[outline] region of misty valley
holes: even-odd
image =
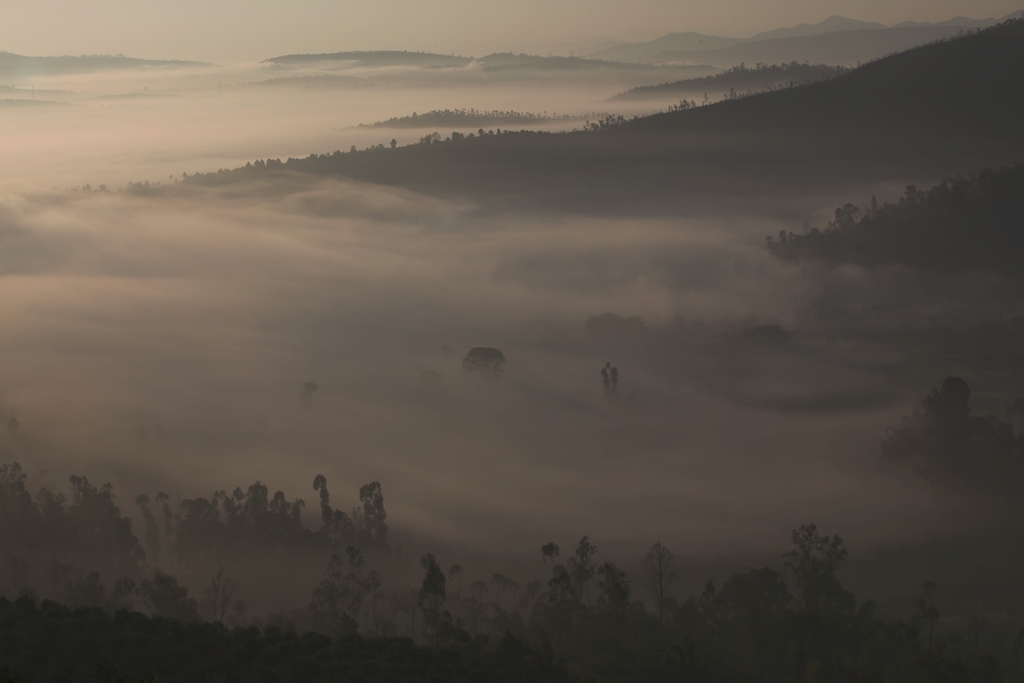
[[[374,681],[911,683],[1024,681],[1024,14],[887,25],[837,18],[734,38],[691,32],[551,54],[356,50],[284,54],[236,63],[107,55],[38,57],[0,52],[0,533],[0,683],[84,681]]]

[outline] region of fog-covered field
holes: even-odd
[[[284,175],[209,189],[179,182],[182,174],[236,167],[251,161],[415,141],[432,129],[360,128],[356,126],[448,107],[580,116],[607,109],[610,96],[625,89],[622,74],[587,80],[529,73],[497,81],[468,68],[440,69],[207,65],[29,78],[7,91],[9,98],[50,103],[3,103],[0,283],[0,402],[20,426],[0,436],[3,460],[22,462],[33,484],[60,488],[71,471],[113,483],[127,512],[135,495],[165,490],[188,497],[262,481],[292,497],[314,498],[310,483],[319,472],[350,497],[366,480],[382,481],[394,530],[415,545],[436,542],[506,557],[528,557],[544,541],[588,534],[629,557],[659,538],[689,555],[773,552],[796,525],[813,520],[866,546],[945,534],[972,524],[960,502],[879,458],[878,443],[920,395],[963,366],[919,358],[908,348],[872,341],[874,332],[922,330],[928,316],[948,316],[952,305],[985,306],[993,283],[984,279],[923,280],[905,269],[822,268],[779,261],[764,249],[764,237],[797,227],[790,221],[738,212],[642,219],[543,214],[471,198],[452,200],[345,180]],[[897,198],[899,183],[881,183],[809,197],[797,190],[777,200],[781,212],[821,223],[848,196]],[[485,381],[461,371],[462,356],[475,346],[499,348],[508,360],[500,381]],[[621,370],[618,399],[605,396],[599,371],[609,361]],[[980,404],[1001,411],[1004,394],[981,385]],[[531,127],[562,131],[580,126],[582,119],[557,119]],[[781,326],[790,341],[780,345],[757,335],[769,326]],[[822,314],[838,307],[854,314],[837,322]],[[912,300],[913,314],[885,317]],[[625,85],[662,82],[658,73]]]

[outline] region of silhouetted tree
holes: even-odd
[[[139,586],[139,592],[142,599],[156,615],[174,618],[186,621],[198,621],[200,617],[198,604],[196,600],[188,595],[188,591],[186,587],[180,585],[175,577],[156,569],[151,579],[144,579]]]
[[[596,572],[599,578],[598,587],[600,592],[597,603],[599,608],[618,619],[624,618],[630,603],[630,587],[628,579],[624,571],[611,562],[605,562],[597,568]]]
[[[588,536],[583,536],[578,544],[575,554],[567,560],[566,566],[573,590],[577,599],[582,601],[587,596],[586,589],[596,570],[593,559],[597,551],[596,547],[591,544]]]
[[[227,613],[235,603],[235,595],[237,588],[230,576],[225,576],[225,568],[221,566],[211,580],[204,592],[204,598],[201,604],[202,609],[214,621],[223,622]]]
[[[387,516],[384,505],[381,483],[375,481],[360,487],[359,498],[363,505],[363,521],[368,542],[374,546],[384,548],[388,547],[388,527],[385,521]]]
[[[443,622],[445,612],[444,605],[446,598],[446,579],[433,554],[429,553],[421,557],[420,564],[424,571],[424,575],[418,595],[418,603],[429,638],[433,644],[437,642],[439,630]]]
[[[641,565],[647,574],[647,588],[654,602],[660,624],[664,625],[665,617],[665,610],[668,590],[678,577],[674,567],[674,554],[658,540],[651,548],[641,561]]]
[[[601,370],[602,382],[605,398],[611,402],[617,399],[619,395],[618,390],[618,383],[619,375],[617,367],[613,367],[609,360]]]
[[[817,612],[827,608],[829,601],[835,599],[843,591],[836,576],[836,571],[841,563],[847,558],[848,554],[840,535],[826,536],[820,535],[815,524],[803,525],[792,533],[793,549],[785,554],[787,561],[784,565],[792,574],[805,609],[811,612]]]

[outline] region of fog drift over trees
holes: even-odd
[[[877,60],[818,82],[756,94],[585,117],[618,91],[680,79],[690,68],[500,53],[474,62],[406,52],[302,56],[230,69],[195,65],[76,74],[11,84],[12,98],[32,102],[33,87],[64,106],[12,110],[0,135],[10,159],[0,180],[0,516],[0,634],[10,675],[22,679],[174,680],[333,679],[819,681],[1019,680],[1024,593],[1020,568],[1024,299],[1019,273],[1021,29],[1019,21]],[[413,110],[454,122],[451,127],[358,128],[371,120],[406,126]],[[511,114],[516,132],[490,118]],[[43,661],[47,646],[67,656]]]
[[[198,560],[264,562],[286,555],[292,582],[298,568],[332,551],[321,580],[311,589],[309,602],[249,620],[238,588],[221,563],[198,600],[175,577],[155,566],[160,553],[147,496],[137,498],[146,520],[150,559],[146,557],[114,503],[109,484],[95,490],[83,477],[70,476],[75,495],[71,507],[44,488],[33,500],[18,464],[0,469],[0,513],[6,548],[39,554],[41,548],[16,547],[19,537],[46,538],[63,519],[76,532],[75,559],[88,561],[90,549],[131,558],[112,570],[131,573],[117,579],[108,597],[99,572],[87,573],[51,558],[47,572],[51,582],[41,603],[30,561],[8,553],[5,558],[18,598],[0,597],[7,672],[48,681],[61,671],[77,677],[93,671],[101,680],[152,675],[174,681],[212,673],[234,680],[271,671],[287,680],[326,680],[343,672],[360,680],[404,672],[409,681],[444,675],[450,680],[573,680],[596,675],[608,680],[743,680],[768,676],[801,681],[809,674],[832,680],[917,680],[918,672],[993,682],[1020,673],[1019,652],[1005,643],[1005,626],[981,638],[978,622],[964,630],[941,623],[935,600],[939,584],[928,579],[907,617],[880,616],[874,600],[860,600],[842,584],[840,569],[850,556],[842,536],[821,533],[814,523],[791,531],[792,548],[781,555],[782,566],[733,571],[719,586],[711,579],[700,591],[680,600],[675,589],[680,562],[666,545],[656,540],[630,573],[604,556],[588,535],[564,553],[555,541],[540,545],[540,559],[523,584],[501,572],[472,581],[482,570],[452,563],[446,572],[433,552],[420,555],[418,569],[402,549],[389,543],[381,487],[376,481],[359,489],[363,506],[350,516],[331,507],[326,478],[317,474],[312,487],[320,494],[323,524],[318,531],[303,528],[295,513],[303,501],[286,504],[280,491],[270,500],[260,482],[228,496],[179,501],[175,513],[163,493],[165,565],[173,557],[182,570],[194,569]],[[962,380],[950,379],[924,402],[933,408],[938,396],[962,394]],[[46,647],[60,647],[61,663],[41,655]],[[104,519],[88,509],[99,491]],[[103,545],[104,536],[119,537],[119,549]]]

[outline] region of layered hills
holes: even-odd
[[[868,64],[827,81],[625,121],[587,126],[589,130],[562,134],[531,132],[435,136],[417,145],[388,149],[382,146],[349,154],[313,155],[272,166],[246,168],[193,178],[196,183],[220,183],[268,172],[285,171],[332,175],[470,197],[499,196],[577,211],[686,211],[710,204],[768,201],[780,192],[836,191],[851,184],[938,178],[953,172],[1009,164],[1024,157],[1024,140],[1018,114],[1024,107],[1024,21],[1013,21],[973,34],[910,50]]]
[[[997,23],[1020,16],[1020,12],[1002,18],[973,19],[958,17],[942,22],[904,22],[890,27],[874,22],[865,22],[837,16],[832,16],[815,24],[804,24],[762,32],[748,38],[728,38],[695,33],[671,33],[653,40],[639,43],[623,43],[593,52],[593,58],[634,62],[673,62],[709,64],[724,67],[740,64],[803,62],[837,64],[851,66],[915,46],[956,35],[964,30],[991,27]]]
[[[200,62],[173,60],[150,60],[127,57],[123,55],[41,56],[28,56],[0,51],[0,79],[16,79],[26,77],[92,73],[102,71],[144,68],[171,68],[185,66],[202,66]]]

